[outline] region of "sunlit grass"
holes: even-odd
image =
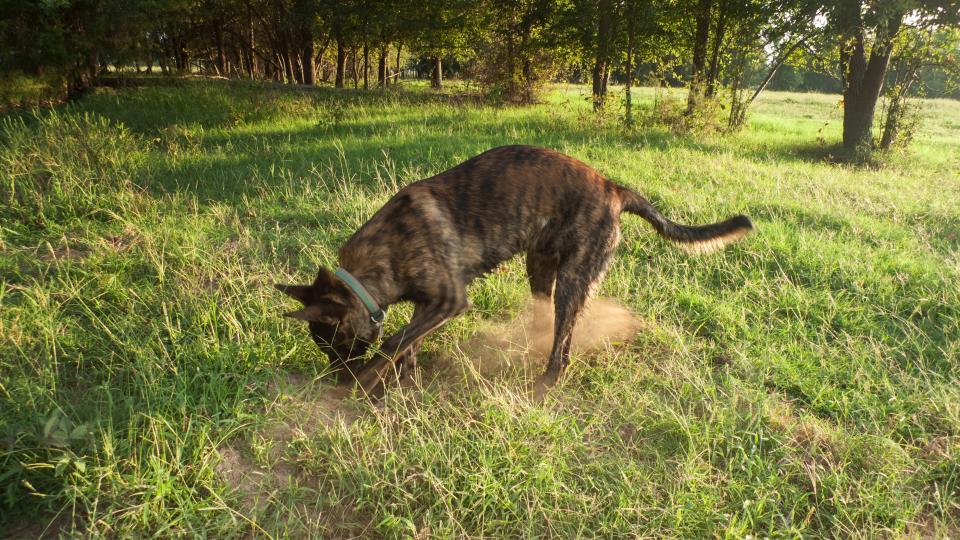
[[[496,108],[451,94],[301,91],[247,84],[200,83],[94,94],[75,106],[5,118],[0,133],[0,437],[0,527],[35,523],[95,535],[315,536],[562,537],[591,536],[854,536],[956,534],[960,512],[960,262],[960,102],[926,101],[923,127],[912,150],[875,169],[836,165],[826,159],[841,124],[836,96],[768,92],[758,100],[745,132],[727,136],[677,136],[661,126],[624,130],[614,112],[598,121],[589,110],[585,87],[558,85],[540,106]],[[423,357],[425,389],[395,391],[379,406],[331,388],[324,361],[302,327],[278,317],[288,305],[270,286],[275,281],[307,281],[319,264],[336,265],[336,248],[400,186],[436,173],[493,146],[513,143],[549,146],[582,159],[615,180],[640,190],[677,221],[708,222],[742,212],[754,218],[758,234],[718,255],[693,259],[657,239],[642,220],[625,217],[622,245],[600,294],[616,298],[646,322],[633,342],[578,357],[565,384],[541,403],[530,402],[525,388],[540,367],[517,365],[481,382],[455,374],[471,360],[465,341],[520,313],[527,295],[522,262],[512,261],[471,288],[472,310],[428,339]],[[640,105],[675,95],[673,91],[638,89]],[[410,309],[392,309],[387,327],[396,328]],[[225,473],[231,455],[240,475]]]

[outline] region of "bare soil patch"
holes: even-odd
[[[359,417],[359,410],[355,402],[350,399],[350,387],[315,380],[302,375],[291,374],[271,386],[271,398],[264,414],[269,420],[254,430],[249,439],[236,439],[219,448],[215,470],[224,482],[237,490],[243,502],[243,510],[249,513],[263,508],[273,495],[295,483],[307,486],[314,483],[312,478],[298,467],[295,453],[290,449],[297,439],[308,437],[319,429],[340,425],[347,426]],[[255,457],[255,451],[251,442],[256,440],[260,458]]]
[[[218,461],[214,468],[225,483],[236,488],[242,500],[242,510],[249,513],[262,510],[277,493],[295,484],[314,488],[317,480],[297,465],[296,442],[324,429],[348,429],[363,413],[363,402],[353,398],[352,386],[302,375],[291,374],[271,385],[265,416],[269,419],[244,440],[234,440],[218,449]],[[459,346],[468,364],[446,357],[434,357],[404,385],[410,390],[439,377],[439,383],[454,388],[463,382],[454,380],[455,375],[463,377],[462,367],[483,379],[492,379],[509,368],[530,366],[530,372],[539,372],[545,363],[553,342],[553,307],[550,303],[531,299],[517,319],[490,324]],[[572,349],[579,354],[587,354],[631,340],[645,325],[638,317],[614,301],[597,298],[589,304],[574,331]],[[260,442],[259,458],[255,458],[250,440]],[[390,396],[376,406],[389,408]],[[324,515],[327,509],[312,509]]]
[[[90,251],[84,248],[78,247],[72,247],[66,243],[55,247],[49,246],[45,251],[41,249],[38,255],[39,260],[46,262],[55,262],[67,260],[82,260],[90,255]]]

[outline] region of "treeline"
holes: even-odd
[[[782,72],[781,86],[792,77],[795,85],[843,91],[844,99],[844,145],[851,149],[876,147],[872,130],[877,103],[884,91],[890,100],[880,143],[889,146],[908,135],[898,129],[910,111],[909,98],[930,90],[950,91],[958,72],[960,0],[453,0],[139,0],[135,3],[116,0],[4,0],[0,25],[0,72],[61,79],[69,97],[81,95],[107,67],[170,74],[194,73],[312,85],[321,83],[368,88],[389,86],[407,69],[429,74],[434,87],[442,87],[446,63],[456,66],[459,76],[476,81],[489,95],[515,102],[532,102],[545,81],[570,80],[590,83],[595,110],[607,109],[611,78],[626,84],[626,121],[631,122],[630,88],[635,82],[689,86],[684,114],[689,120],[722,109],[710,106],[724,100],[727,128],[742,126],[752,101]]]
[[[6,73],[18,72],[39,77],[57,75],[63,77],[70,97],[84,93],[97,75],[110,68],[132,68],[146,73],[181,74],[199,72],[212,75],[307,84],[328,81],[341,88],[351,79],[354,83],[385,85],[398,73],[403,52],[433,58],[437,66],[445,56],[465,59],[485,25],[480,14],[488,15],[480,4],[465,1],[455,2],[396,0],[139,0],[133,3],[119,0],[68,0],[40,3],[34,0],[10,0],[0,3],[0,70]]]

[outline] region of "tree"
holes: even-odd
[[[687,102],[687,113],[691,114],[705,97],[705,72],[707,49],[709,37],[710,18],[713,0],[698,0],[694,13],[695,29],[692,47],[692,60],[690,80],[690,85]]]
[[[616,33],[615,18],[615,8],[613,0],[599,0],[597,4],[597,37],[592,74],[592,87],[593,107],[595,111],[602,110],[605,105],[611,60],[613,56]]]
[[[858,0],[842,2],[829,6],[831,28],[838,43],[839,56],[843,85],[843,145],[846,150],[860,155],[873,149],[873,126],[876,108],[885,80],[897,37],[907,19],[914,25],[932,26],[955,24],[960,16],[960,3],[956,0],[903,0],[883,2]]]
[[[632,85],[639,66],[646,66],[658,73],[664,69],[664,61],[679,54],[679,47],[673,38],[673,34],[669,27],[671,21],[664,16],[671,11],[667,1],[660,0],[624,0],[622,8],[622,18],[621,22],[623,50],[619,57],[622,61],[625,78],[625,123],[632,126],[633,120]]]
[[[314,56],[314,32],[319,14],[319,5],[313,0],[295,0],[290,11],[290,20],[289,29],[291,36],[292,45],[295,49],[298,58],[297,69],[299,83],[309,85],[315,85],[316,79]]]
[[[570,35],[565,25],[567,4],[556,0],[525,0],[508,4],[493,4],[489,10],[492,15],[489,30],[483,43],[480,58],[480,80],[497,95],[506,100],[524,103],[531,103],[544,82],[550,79],[563,61],[572,58],[573,47],[568,46]]]
[[[960,76],[960,62],[957,55],[960,50],[960,29],[935,25],[931,26],[906,24],[895,41],[893,57],[885,95],[887,102],[882,123],[882,133],[878,146],[882,150],[888,150],[896,146],[905,146],[911,138],[916,119],[910,97],[917,95],[921,95],[927,91],[923,75],[924,70],[942,72],[946,79],[956,81]]]
[[[722,81],[730,86],[730,111],[728,119],[728,129],[735,130],[740,128],[745,122],[747,112],[752,103],[764,90],[782,66],[806,44],[808,39],[820,31],[818,24],[822,10],[818,2],[807,0],[725,0],[729,10],[726,19],[727,36],[719,59],[724,72],[723,81],[717,80],[720,69],[710,69],[707,95],[713,95],[712,89]],[[750,75],[764,70],[766,74],[747,99]],[[717,47],[711,65],[717,62]]]
[[[361,0],[318,0],[317,11],[323,28],[331,37],[335,45],[335,79],[334,84],[336,88],[343,88],[345,84],[348,49],[356,40],[360,31],[360,14],[365,10]]]
[[[730,88],[731,103],[728,127],[738,128],[744,120],[749,105],[813,30],[821,8],[817,0],[698,0],[696,7],[689,15],[688,22],[693,28],[691,47],[692,57],[686,114],[693,114],[704,102],[717,99],[721,87]],[[750,75],[764,67],[768,68],[767,76],[750,98],[746,98]]]
[[[843,146],[849,150],[863,149],[872,146],[872,129],[876,105],[879,98],[893,46],[893,41],[902,23],[905,12],[900,7],[884,9],[879,8],[864,10],[864,6],[859,2],[842,2],[835,10],[835,24],[841,40],[840,49],[840,60],[843,77],[844,114],[843,119]],[[872,46],[868,54],[868,38],[872,38]]]
[[[8,0],[0,6],[4,14],[0,27],[0,72],[22,71],[33,75],[54,74],[64,79],[68,97],[77,97],[86,92],[104,65],[123,57],[143,40],[148,28],[164,9],[175,9],[178,1],[146,0],[132,6],[113,0],[66,0],[58,2],[36,2],[28,0]]]
[[[429,59],[431,63],[431,86],[438,90],[442,85],[442,63],[445,56],[467,57],[475,52],[475,46],[488,28],[489,19],[485,15],[486,4],[469,0],[425,0],[410,8],[415,13],[404,22],[409,30],[409,34],[418,52]]]

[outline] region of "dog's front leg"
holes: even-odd
[[[423,340],[422,338],[415,342],[408,348],[408,352],[404,355],[396,359],[395,364],[399,379],[403,380],[411,376],[414,371],[415,371],[417,363],[417,355],[422,347]]]
[[[378,355],[367,364],[357,376],[358,383],[364,392],[371,397],[379,397],[384,393],[386,377],[399,375],[398,360],[406,362],[408,358],[415,355],[423,339],[431,332],[465,311],[469,305],[464,294],[457,299],[417,305],[409,323],[384,342]]]

